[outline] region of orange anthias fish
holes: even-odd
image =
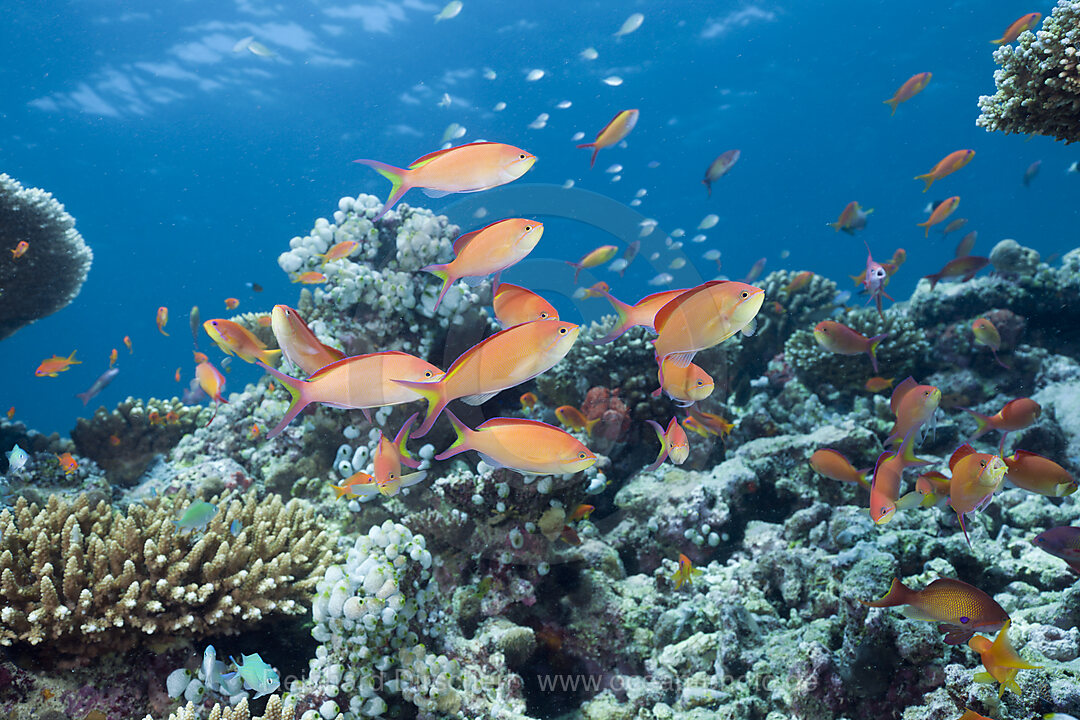
[[[711,184],[727,173],[737,162],[741,154],[741,150],[735,149],[726,151],[713,160],[707,169],[705,177],[701,182],[707,187],[708,195],[711,198]]]
[[[568,405],[559,406],[554,412],[560,423],[566,427],[579,432],[583,431],[590,436],[595,425],[600,422],[600,416],[592,420],[588,420],[578,408]]]
[[[948,497],[951,478],[938,471],[928,471],[919,476],[916,480],[915,488],[917,492],[923,496],[922,506],[930,506],[937,504],[940,500]]]
[[[664,460],[670,458],[673,464],[680,465],[687,459],[689,452],[688,439],[684,430],[678,422],[677,418],[673,417],[666,430],[657,422],[650,420],[645,421],[654,429],[660,442],[661,446],[657,459],[645,469],[646,473],[655,470],[662,464]]]
[[[957,514],[959,522],[966,538],[970,544],[964,520],[967,516],[979,511],[990,503],[995,492],[1000,488],[1008,469],[1001,457],[986,453],[978,453],[969,445],[965,444],[955,451],[949,462],[951,474],[949,504]]]
[[[661,386],[652,393],[652,397],[660,397],[661,393],[667,394],[678,406],[687,407],[698,401],[706,399],[713,392],[715,385],[713,378],[696,364],[691,363],[685,367],[678,367],[668,359],[664,359],[658,370],[658,380]]]
[[[711,281],[685,292],[663,306],[655,316],[654,323],[658,336],[653,342],[657,360],[661,362],[670,356],[674,366],[687,366],[697,352],[714,346],[748,327],[754,320],[764,301],[764,290],[741,282],[723,281]]]
[[[974,158],[975,150],[965,149],[951,152],[943,158],[927,173],[914,177],[925,182],[923,193],[927,191],[934,182],[962,168]],[[955,198],[949,198],[944,204]],[[953,211],[949,210],[947,214]]]
[[[1009,366],[1004,364],[997,355],[997,351],[1000,349],[1001,341],[1000,335],[997,329],[990,320],[984,317],[980,317],[973,322],[972,327],[974,338],[976,343],[988,347],[991,351],[996,362],[1004,368],[1010,370]]]
[[[976,432],[968,441],[972,441],[993,430],[1002,431],[1001,447],[1004,446],[1005,439],[1008,433],[1024,429],[1035,423],[1041,415],[1041,406],[1029,398],[1017,398],[1007,403],[999,412],[992,416],[987,416],[968,409],[962,408],[974,418],[977,424]]]
[[[655,332],[654,323],[657,314],[663,306],[683,293],[688,291],[685,288],[665,291],[649,295],[642,299],[636,304],[632,306],[620,301],[608,292],[601,293],[611,304],[618,317],[615,327],[603,337],[595,341],[594,344],[604,344],[612,341],[633,327],[641,326]]]
[[[577,283],[581,269],[588,269],[602,265],[611,260],[618,252],[618,247],[613,245],[605,245],[594,249],[588,253],[576,262],[566,261],[570,266],[575,268],[574,283]]]
[[[925,227],[925,234],[928,238],[930,226],[943,222],[950,214],[956,210],[960,200],[959,196],[953,196],[940,203],[932,212],[929,218],[925,221],[921,223],[917,223],[917,226],[921,226]]]
[[[353,253],[360,243],[353,240],[345,240],[339,242],[334,245],[325,253],[317,256],[323,258],[323,264],[336,260],[346,258]]]
[[[118,358],[118,354],[117,349],[113,348],[110,353],[109,358],[109,368],[112,368],[115,364]]]
[[[882,453],[877,460],[870,489],[870,515],[876,524],[884,524],[892,519],[896,510],[920,502],[922,498],[919,494],[910,494],[901,502],[900,493],[904,469],[930,464],[930,462],[919,459],[914,454],[914,437],[916,432],[909,433],[896,451]]]
[[[296,310],[286,305],[275,305],[271,314],[271,326],[276,339],[284,355],[307,375],[312,375],[325,366],[343,359],[345,353],[320,342]]]
[[[865,389],[870,392],[875,393],[881,392],[892,387],[893,386],[894,378],[889,378],[887,379],[879,376],[875,376],[867,380],[864,386]]]
[[[208,357],[206,354],[196,350],[197,351],[193,351],[193,359],[196,364],[208,362]]]
[[[1035,666],[1023,660],[1012,645],[1007,635],[1012,620],[1005,620],[997,636],[993,642],[983,636],[975,636],[968,640],[968,646],[979,653],[985,672],[974,674],[974,682],[985,683],[1000,682],[999,698],[1007,687],[1019,696],[1021,690],[1015,679],[1020,669],[1038,669],[1042,666]]]
[[[567,522],[573,522],[587,519],[594,510],[595,512],[595,506],[587,504],[579,504],[567,519]]]
[[[993,632],[1005,626],[1009,619],[1008,614],[990,595],[967,583],[952,578],[938,578],[918,592],[907,587],[898,579],[894,579],[888,593],[880,600],[873,602],[859,601],[866,607],[892,607],[904,605],[908,606],[901,612],[908,618],[940,623],[938,628],[940,632],[946,633],[945,644],[958,645],[968,640],[977,632]]]
[[[1000,39],[989,41],[993,44],[1001,45],[1010,43],[1016,40],[1021,33],[1032,28],[1038,23],[1041,18],[1041,13],[1033,12],[1022,16],[1013,22],[1006,30]]]
[[[544,226],[541,222],[519,218],[511,218],[496,222],[478,230],[460,236],[452,243],[455,257],[450,263],[429,265],[421,269],[438,277],[443,283],[434,307],[438,308],[450,286],[461,278],[470,277],[483,277],[500,272],[514,265],[526,257],[535,247],[543,235]]]
[[[58,373],[66,371],[74,364],[81,364],[81,362],[74,359],[76,351],[74,351],[66,358],[54,355],[50,358],[43,360],[39,366],[35,371],[35,375],[39,377],[57,377]]]
[[[679,553],[678,568],[671,578],[675,585],[676,590],[680,588],[682,584],[692,582],[694,576],[704,573],[699,569],[694,568],[691,560],[685,554]]]
[[[15,407],[11,406],[7,412],[6,415],[9,420],[13,418],[15,414]]]
[[[728,421],[718,415],[700,410],[695,405],[688,408],[689,417],[686,419],[689,426],[689,420],[693,420],[698,424],[709,434],[721,437],[727,437],[735,427],[734,423]]]
[[[558,320],[559,316],[555,308],[538,294],[519,286],[507,283],[503,283],[498,286],[493,299],[493,307],[497,320],[504,329],[517,325],[536,320]]]
[[[211,362],[206,361],[199,363],[196,367],[196,378],[202,390],[215,401],[215,411],[208,423],[213,421],[218,407],[223,403],[229,404],[222,396],[222,392],[225,387],[225,378],[217,368]]]
[[[971,280],[978,272],[989,264],[989,259],[981,256],[962,256],[949,261],[940,271],[923,277],[931,281],[931,291],[935,288],[937,283],[946,278],[961,277],[961,283]]]
[[[538,402],[538,398],[535,393],[527,392],[520,396],[519,400],[523,411],[527,414],[531,412]]]
[[[224,302],[226,309],[232,310],[238,307],[240,303],[239,299],[233,297],[229,297],[224,300]]]
[[[603,297],[605,292],[607,293],[611,290],[609,284],[603,281],[598,281],[588,288],[580,289],[573,294],[576,299],[586,299]]]
[[[259,361],[268,364],[276,360],[282,351],[278,349],[271,350],[251,332],[241,325],[233,321],[221,318],[208,320],[203,323],[204,330],[226,355],[234,354],[250,364]]]
[[[358,471],[343,481],[340,486],[330,485],[335,492],[335,499],[356,497],[362,495],[373,495],[378,493],[378,486],[375,481],[374,477],[362,471]]]
[[[827,448],[815,450],[810,459],[809,464],[814,471],[831,479],[843,482],[850,482],[858,484],[869,489],[870,483],[866,478],[866,472],[855,469],[848,459],[838,451]]]
[[[884,104],[890,105],[892,112],[891,114],[895,114],[898,105],[908,100],[923,90],[927,85],[931,79],[932,75],[930,72],[923,72],[913,76],[903,83],[891,99],[884,101]]]
[[[393,380],[398,384],[422,396],[428,403],[428,413],[414,437],[424,436],[447,404],[454,399],[462,398],[468,404],[479,405],[501,391],[521,384],[545,372],[559,362],[570,350],[581,329],[575,324],[553,320],[539,320],[515,326],[492,335],[466,351],[453,363],[441,379],[430,381]]]
[[[839,231],[843,230],[851,235],[857,228],[860,218],[865,221],[865,217],[874,211],[874,209],[863,210],[857,201],[851,201],[845,207],[838,218],[836,222],[828,223],[835,231]]]
[[[175,370],[174,379],[176,382],[180,382],[181,378],[181,368],[179,367]]]
[[[17,243],[16,247],[10,250],[12,254],[14,261],[24,256],[29,248],[29,243],[26,241],[21,241]]]
[[[1016,450],[1012,455],[1002,458],[1007,468],[1006,479],[1022,489],[1052,497],[1060,497],[1072,494],[1077,491],[1077,482],[1067,470],[1055,462],[1038,454],[1023,450]]]
[[[783,292],[790,294],[807,286],[814,276],[814,273],[810,271],[802,271],[792,278],[788,284],[782,288]]]
[[[417,417],[415,413],[404,422],[396,437],[392,441],[380,432],[379,441],[373,460],[374,478],[380,493],[387,497],[394,496],[403,488],[412,486],[424,480],[428,474],[424,471],[402,475],[402,465],[415,469],[419,467],[419,463],[409,454],[406,445],[411,427]]]
[[[70,452],[66,452],[61,455],[56,455],[57,458],[60,465],[64,471],[65,475],[69,475],[75,472],[78,468],[78,464]]]
[[[320,369],[306,381],[288,376],[265,364],[261,364],[264,370],[280,381],[290,393],[291,403],[281,422],[267,435],[267,439],[275,438],[308,404],[320,403],[333,407],[348,409],[367,409],[410,402],[421,398],[418,393],[398,383],[398,379],[429,380],[442,377],[442,371],[427,361],[403,352],[389,351],[345,358]]]
[[[451,411],[445,411],[457,435],[455,443],[434,458],[440,461],[469,450],[477,451],[485,463],[493,467],[505,467],[527,474],[571,474],[583,471],[594,464],[597,458],[586,446],[567,432],[542,422],[517,418],[492,418],[473,430],[464,425]]]
[[[639,109],[621,110],[598,134],[594,142],[577,145],[578,148],[592,148],[593,152],[589,166],[593,168],[599,150],[615,145],[626,137],[634,129],[639,117]]]
[[[878,365],[876,355],[876,350],[879,344],[887,337],[889,333],[883,333],[869,338],[841,323],[835,321],[827,320],[816,324],[814,331],[814,336],[819,346],[830,352],[843,355],[857,355],[865,353],[869,356],[874,372],[878,372]]]
[[[133,347],[132,342],[129,336],[124,336],[123,341],[128,350],[129,350],[129,354],[133,354]]]
[[[292,280],[293,283],[308,284],[319,284],[327,282],[327,278],[323,273],[315,271],[310,271],[301,273]]]
[[[371,167],[392,183],[390,195],[375,220],[385,215],[407,191],[413,188],[423,188],[432,196],[437,197],[452,193],[477,192],[493,188],[516,180],[528,171],[536,160],[534,156],[514,146],[492,142],[476,142],[433,152],[419,158],[404,169],[373,160],[361,159],[353,161]]]
[[[895,388],[890,400],[890,408],[897,419],[885,442],[894,446],[913,431],[916,431],[932,417],[941,402],[941,391],[937,387],[929,385],[919,385],[910,375]]]
[[[159,330],[163,335],[168,336],[169,334],[164,329],[168,321],[168,311],[167,307],[163,306],[158,308],[156,316],[156,323]]]

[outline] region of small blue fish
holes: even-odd
[[[19,472],[25,465],[29,458],[28,454],[16,444],[11,451],[6,452],[6,456],[9,465],[8,472],[12,474]]]
[[[220,676],[225,680],[231,679],[238,674],[244,681],[244,689],[257,691],[254,700],[274,692],[280,687],[280,679],[277,671],[262,660],[259,653],[249,655],[242,655],[242,663],[238,663],[231,656],[230,659],[237,669],[235,672]]]
[[[231,523],[229,528],[230,532],[234,537],[239,535],[243,528],[242,522],[238,519],[234,519]]]
[[[181,533],[188,533],[194,530],[204,530],[217,513],[217,507],[210,503],[200,500],[193,501],[179,519],[173,522]]]

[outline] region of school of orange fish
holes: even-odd
[[[424,400],[428,409],[414,432],[418,412],[407,419],[392,440],[381,433],[373,459],[374,475],[359,471],[332,488],[338,498],[380,493],[389,496],[426,478],[406,446],[411,437],[423,437],[444,413],[457,433],[454,443],[434,458],[441,461],[472,449],[489,465],[537,475],[580,473],[598,459],[572,432],[529,418],[495,417],[471,429],[446,408],[454,399],[476,406],[547,371],[567,356],[581,328],[560,318],[550,302],[525,287],[499,282],[499,274],[524,259],[540,242],[544,224],[525,218],[506,218],[456,238],[451,262],[423,267],[441,282],[436,309],[451,285],[463,278],[495,277],[492,308],[503,329],[466,350],[445,371],[419,357],[395,350],[350,357],[320,342],[294,308],[276,304],[267,319],[281,349],[269,349],[247,328],[229,319],[209,319],[200,326],[225,353],[262,366],[292,396],[286,415],[265,437],[271,440],[313,402],[344,409],[370,409]],[[825,447],[813,453],[809,464],[819,475],[868,488],[870,514],[876,524],[888,523],[897,513],[946,504],[954,511],[966,539],[971,521],[1006,481],[1031,492],[1056,498],[1076,492],[1077,481],[1054,460],[1020,449],[1005,455],[1006,436],[1036,423],[1042,410],[1031,398],[1016,398],[991,417],[969,410],[978,431],[948,459],[948,475],[934,469],[918,475],[910,492],[904,493],[904,471],[933,464],[916,456],[915,445],[937,411],[943,393],[910,377],[895,386],[889,405],[897,420],[871,470],[859,470],[841,453]],[[633,326],[652,332],[659,389],[688,412],[682,423],[674,416],[666,427],[649,420],[660,443],[659,455],[646,470],[655,470],[666,460],[682,465],[690,452],[686,428],[700,435],[727,435],[733,424],[696,406],[713,392],[713,378],[693,361],[695,355],[741,332],[750,334],[766,294],[750,284],[765,264],[760,260],[745,282],[721,280],[650,294],[631,306],[616,299],[603,281],[576,296],[607,298],[618,315],[614,326],[598,343],[613,342]],[[903,606],[908,617],[937,622],[946,644],[966,643],[980,655],[985,671],[974,678],[1020,692],[1015,678],[1019,670],[1035,667],[1022,660],[1008,640],[1009,616],[988,594],[958,579],[939,578],[917,592],[896,579],[883,599],[863,604],[875,608]],[[476,142],[429,153],[403,169],[367,158],[354,161],[372,168],[391,182],[391,192],[375,220],[386,214],[410,189],[421,188],[433,195],[484,191],[513,181],[527,173],[537,158],[520,148],[498,142]],[[880,377],[876,350],[888,334],[867,337],[837,321],[825,320],[814,327],[814,339],[827,351],[843,355],[867,354],[874,373],[864,387],[874,393],[890,389],[893,379]],[[876,263],[868,245],[865,270],[855,277],[880,314],[890,278],[907,259],[901,248],[888,263]],[[1080,576],[1080,528],[1052,528],[1033,541]],[[931,290],[943,279],[970,280],[989,260],[970,255],[975,233],[968,233],[957,248],[956,258],[928,277]],[[590,168],[601,150],[620,144],[639,122],[639,111],[620,110],[592,142],[577,147],[591,149]],[[224,403],[225,378],[205,354],[195,351],[196,379],[216,404]],[[948,154],[920,179],[926,188],[970,163],[976,152],[965,148]],[[976,343],[989,349],[998,365],[1009,368],[997,355],[1002,341],[991,320],[980,316],[971,328]],[[853,200],[830,227],[855,235],[871,212]],[[595,423],[574,406],[560,406],[554,414],[567,429],[590,436]],[[927,87],[931,73],[912,75],[886,103],[893,111]],[[619,248],[605,244],[573,263],[575,284],[581,271],[611,263]],[[708,190],[739,161],[740,151],[730,149],[708,166],[703,182]],[[928,208],[925,233],[951,216],[961,201],[956,195]],[[44,359],[34,374],[51,378],[80,362],[72,354]],[[1009,43],[1041,17],[1035,12],[1016,20],[995,43]],[[970,443],[991,430],[1002,433],[997,452],[978,452]],[[677,588],[700,573],[683,554],[672,580]],[[345,240],[322,254],[324,263],[350,256],[359,243]],[[116,349],[111,350],[109,370],[82,397],[85,404],[115,376]],[[291,377],[271,366],[281,353],[303,372],[307,379]],[[809,284],[814,273],[802,272],[783,289],[789,294]],[[529,391],[520,397],[523,414],[530,415],[539,398]],[[313,284],[327,281],[321,272],[299,274],[293,282]],[[621,275],[640,247],[635,242],[615,268]],[[167,336],[168,308],[160,307],[155,318],[159,331]],[[75,459],[68,454],[57,457],[66,474],[75,471]],[[26,241],[10,251],[16,260],[30,250]],[[959,218],[944,228],[946,233],[959,229],[966,221]],[[198,307],[191,314],[193,335],[199,327]],[[593,507],[581,505],[574,517],[586,516]],[[260,426],[252,425],[248,438],[260,438]],[[236,309],[239,299],[226,298],[226,309]],[[969,709],[961,720],[983,718]],[[993,641],[976,633],[997,634]]]

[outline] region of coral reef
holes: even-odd
[[[997,90],[993,96],[981,96],[978,102],[981,113],[976,122],[977,126],[1008,133],[1041,134],[1071,143],[1080,139],[1080,125],[1075,121],[1080,109],[1080,75],[1076,28],[1080,22],[1080,0],[1059,0],[1051,13],[1043,22],[1041,30],[1021,32],[1016,47],[1005,43],[994,52],[994,61],[1002,67],[993,73]]]
[[[295,703],[283,699],[279,695],[271,695],[267,703],[263,715],[252,717],[245,698],[232,707],[215,704],[207,715],[205,720],[293,720],[295,713]],[[203,720],[203,716],[191,702],[168,716],[168,720]],[[335,716],[331,713],[326,720],[335,720]],[[336,720],[341,720],[343,716],[338,713]],[[144,720],[154,720],[148,714]]]
[[[77,296],[90,268],[93,254],[74,227],[75,220],[50,193],[36,188],[25,188],[16,180],[5,174],[0,174],[0,251],[0,341],[9,336],[22,327],[62,309]],[[21,242],[29,243],[25,253],[17,258],[14,252]]]
[[[302,614],[306,593],[315,583],[329,556],[330,535],[318,528],[312,514],[295,501],[285,506],[278,495],[258,501],[252,491],[243,498],[224,502],[201,535],[180,534],[174,520],[189,503],[182,494],[170,502],[157,498],[119,513],[101,500],[93,507],[84,495],[71,504],[53,495],[44,509],[20,499],[13,509],[0,512],[0,579],[5,605],[0,617],[0,645],[22,643],[56,656],[62,654],[84,658],[133,647],[145,638],[194,637],[231,633],[274,614]]]

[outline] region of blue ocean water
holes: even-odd
[[[949,259],[962,232],[979,230],[978,255],[1008,236],[1049,256],[1075,246],[1079,176],[1065,171],[1080,153],[1050,139],[990,134],[975,126],[978,95],[994,93],[991,40],[1023,12],[1049,12],[1053,4],[981,0],[955,3],[593,2],[502,3],[467,0],[457,18],[434,23],[440,5],[427,2],[237,2],[6,4],[0,35],[3,47],[0,169],[27,185],[51,190],[66,206],[96,257],[89,278],[76,302],[2,342],[0,404],[38,430],[65,432],[99,403],[111,407],[124,397],[177,396],[192,371],[187,311],[198,304],[204,318],[226,315],[223,298],[237,297],[242,311],[295,303],[298,291],[275,264],[290,239],[332,213],[340,196],[367,192],[386,198],[389,183],[352,159],[370,157],[401,166],[436,148],[451,122],[467,128],[460,143],[483,138],[525,147],[540,159],[517,185],[573,183],[627,205],[645,188],[639,213],[660,223],[626,278],[599,271],[616,296],[630,301],[655,290],[645,283],[671,261],[661,232],[684,228],[687,242],[707,213],[721,217],[704,242],[681,249],[699,277],[712,278],[717,268],[700,256],[711,247],[722,251],[723,272],[738,279],[763,255],[770,269],[812,270],[841,281],[865,267],[864,238],[880,261],[902,246],[909,259],[889,288],[899,300]],[[549,282],[550,259],[573,260],[612,237],[590,225],[554,217],[533,257],[537,282]],[[642,113],[625,146],[603,150],[593,170],[571,137],[580,131],[588,142],[617,111],[632,107]],[[967,228],[948,238],[918,228],[927,202],[959,194]],[[960,147],[977,150],[975,161],[925,194],[914,177]],[[853,238],[826,227],[852,199],[875,209],[867,231]],[[86,411],[75,397],[105,369],[111,348],[119,348],[121,374]],[[891,116],[883,103],[908,76],[932,71],[931,85]],[[707,196],[700,179],[716,154],[740,148],[741,161]],[[41,359],[74,351],[83,363],[56,378],[33,377]],[[404,202],[450,211],[462,197],[430,199],[413,190]],[[639,30],[617,39],[615,31],[635,11],[646,18]],[[270,58],[232,47],[249,35],[271,50]],[[170,309],[169,338],[158,333],[153,318],[162,304]],[[236,390],[259,373],[240,366],[228,378]],[[1026,168],[1041,159],[1041,172],[1027,188],[1020,182]],[[594,301],[579,306],[593,318],[607,308]],[[529,128],[541,113],[550,115],[544,128]],[[472,226],[486,223],[465,215],[454,220]],[[616,88],[601,81],[614,74],[624,79]],[[590,46],[599,54],[590,62],[579,54]],[[529,265],[513,278],[529,285]],[[130,357],[121,343],[126,334],[134,341]],[[543,79],[526,81],[532,69],[543,69]]]

